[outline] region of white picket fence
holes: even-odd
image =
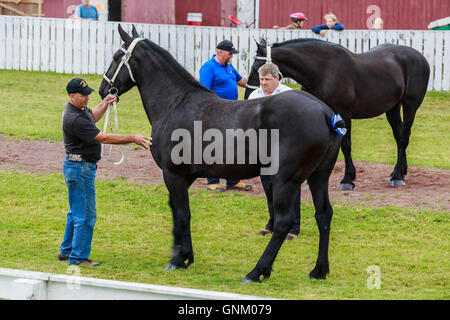
[[[38,71],[49,71],[74,74],[103,74],[110,63],[113,54],[122,43],[117,28],[118,22],[100,22],[63,19],[37,18],[0,15],[0,69]],[[299,38],[321,38],[308,30],[285,30],[203,27],[172,25],[134,24],[144,36],[168,50],[178,62],[184,66],[194,77],[198,78],[198,72],[203,63],[210,59],[218,42],[224,39],[230,39],[241,52],[234,56],[232,63],[243,76],[247,76],[256,51],[256,44],[254,39],[259,40],[264,37],[272,43]],[[431,67],[431,73],[428,90],[450,90],[450,31],[373,30],[347,30],[342,32],[328,32],[324,39],[337,43],[356,53],[362,53],[382,43],[391,43],[410,46],[416,49],[425,56]],[[132,25],[129,23],[120,23],[130,33]]]

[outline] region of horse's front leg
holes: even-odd
[[[295,220],[295,215],[298,214],[295,203],[299,200],[297,196],[300,192],[300,183],[294,183],[285,184],[280,186],[280,184],[273,184],[274,225],[273,234],[263,254],[252,271],[245,276],[241,281],[242,283],[257,282],[261,282],[260,278],[262,275],[264,279],[270,278],[274,261],[280,248]]]
[[[401,186],[405,184],[404,179],[407,169],[406,156],[405,149],[402,149],[401,144],[401,136],[403,124],[400,112],[401,108],[401,104],[400,103],[390,110],[386,112],[387,119],[392,129],[393,134],[397,144],[397,163],[395,167],[388,180],[391,186]]]
[[[193,263],[194,259],[190,229],[190,220],[191,216],[189,206],[189,201],[188,188],[193,181],[182,176],[175,176],[169,173],[163,173],[164,180],[169,192],[169,204],[171,208],[173,216],[173,230],[174,240],[172,256],[170,263],[164,270],[169,270],[182,268],[186,268]]]
[[[340,183],[339,190],[350,190],[354,189],[355,185],[353,182],[356,178],[356,169],[353,163],[351,155],[351,116],[343,116],[343,117],[347,131],[342,140],[341,147],[344,156],[345,162],[345,173],[344,177]]]

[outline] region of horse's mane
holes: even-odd
[[[337,47],[345,49],[344,47],[338,44],[318,39],[310,38],[299,38],[301,39],[296,39],[288,40],[283,42],[275,43],[272,46],[273,48],[289,46],[290,45],[303,44],[307,44],[313,46],[319,47],[332,46],[337,46]]]
[[[151,50],[156,51],[169,66],[173,71],[177,75],[181,78],[179,83],[188,83],[198,88],[208,92],[215,93],[209,89],[205,87],[196,80],[182,65],[178,63],[168,51],[161,47],[157,45],[148,39],[144,39],[144,43],[148,45]]]

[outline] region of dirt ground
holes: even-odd
[[[405,186],[394,188],[389,186],[387,179],[393,168],[391,165],[358,161],[354,162],[357,170],[356,188],[352,191],[340,191],[336,189],[344,173],[344,162],[338,161],[334,169],[330,181],[330,198],[332,202],[337,200],[350,203],[359,203],[371,207],[394,205],[402,206],[425,210],[443,211],[450,212],[450,171],[436,168],[422,168],[409,166]],[[26,171],[33,173],[62,172],[62,164],[64,157],[64,147],[62,143],[52,143],[40,141],[22,141],[18,142],[6,140],[0,134],[0,170],[11,169]],[[124,146],[125,160],[122,164],[116,166],[109,162],[106,157],[99,162],[97,174],[98,179],[124,179],[124,181],[151,184],[163,184],[162,172],[153,160],[150,152],[142,149],[138,150],[132,146]],[[249,195],[265,196],[259,178],[254,178],[244,181],[254,186]],[[192,187],[206,188],[206,179],[198,179]],[[302,199],[311,200],[310,190],[302,190]],[[120,147],[113,147],[117,151]]]

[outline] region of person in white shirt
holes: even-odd
[[[279,82],[279,76],[280,72],[278,66],[272,63],[266,63],[259,68],[258,71],[260,83],[260,87],[251,93],[248,99],[255,99],[275,95],[292,89],[284,85]],[[264,235],[272,233],[274,225],[273,203],[272,188],[272,184],[268,176],[261,176],[261,181],[267,197],[270,218],[265,228],[258,232],[259,235]],[[287,240],[291,240],[297,238],[300,231],[300,191],[297,196],[295,209],[296,213],[296,218],[294,224],[292,225],[286,238]]]
[[[268,96],[274,95],[285,91],[292,90],[291,88],[284,85],[279,82],[280,78],[279,76],[280,72],[278,66],[272,63],[266,63],[259,68],[258,71],[260,83],[260,87],[251,93],[248,99],[253,99]]]

